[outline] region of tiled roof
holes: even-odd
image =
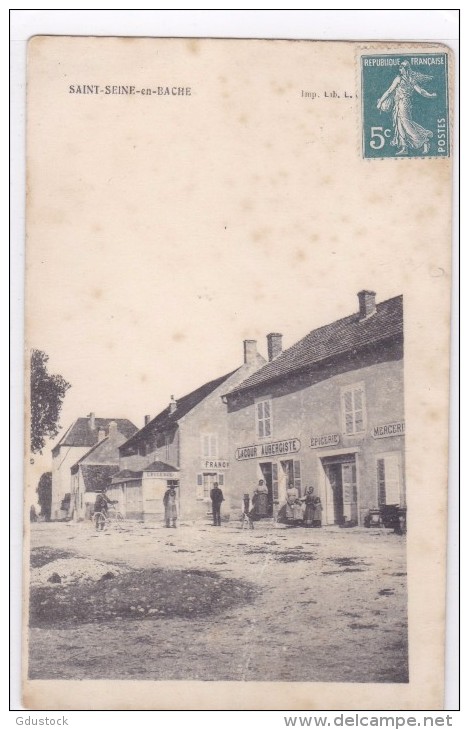
[[[112,478],[118,471],[118,466],[112,465],[86,465],[82,464],[81,468],[85,485],[85,492],[98,492],[103,491],[110,486]]]
[[[135,479],[141,479],[143,472],[141,471],[134,471],[126,469],[125,470],[119,471],[115,474],[112,479],[112,483],[116,483],[122,481],[130,480]]]
[[[403,297],[401,295],[377,304],[376,313],[368,318],[360,320],[358,312],[349,316],[314,330],[288,349],[284,351],[275,359],[258,370],[240,384],[226,394],[229,395],[246,390],[271,381],[280,379],[293,373],[307,369],[311,366],[332,357],[355,352],[364,347],[396,335],[403,335]]]
[[[126,441],[126,437],[122,434],[118,432],[112,437],[108,436],[97,442],[71,467],[71,473],[75,474],[82,463],[101,464],[105,464],[112,465],[118,463],[119,459],[119,446]]]
[[[109,437],[106,437],[100,441],[98,441],[71,467],[72,474],[77,473],[79,467],[84,461],[95,453],[99,446],[104,442],[109,440]]]
[[[97,443],[98,439],[98,434],[100,430],[105,431],[107,436],[109,432],[109,425],[113,420],[117,425],[117,431],[122,434],[128,439],[137,431],[137,427],[127,419],[111,418],[95,418],[95,428],[91,430],[89,417],[79,417],[66,432],[59,442],[54,448],[54,450],[59,446],[69,446],[90,447]]]
[[[168,406],[147,424],[130,438],[123,446],[126,447],[139,443],[140,439],[151,433],[158,432],[163,432],[176,425],[180,419],[188,413],[234,374],[236,370],[209,382],[188,394],[176,400],[177,406],[173,413],[170,410],[170,406]]]
[[[160,461],[155,461],[150,464],[143,469],[144,472],[174,472],[179,471],[179,469]]]

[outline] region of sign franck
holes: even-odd
[[[256,444],[236,449],[236,458],[238,461],[242,460],[266,457],[270,457],[278,455],[284,455],[292,453],[296,453],[300,451],[301,445],[299,439],[295,438],[280,441],[262,444]]]
[[[224,459],[202,459],[201,466],[203,470],[209,470],[213,469],[218,470],[224,470],[229,469],[230,464],[228,460]]]

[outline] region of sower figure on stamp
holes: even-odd
[[[212,503],[213,525],[216,526],[221,526],[221,516],[220,514],[221,504],[224,500],[223,492],[219,487],[218,483],[215,482],[210,492],[210,496]]]
[[[390,145],[399,147],[395,155],[406,155],[409,147],[416,149],[422,149],[423,154],[427,154],[429,150],[429,139],[433,137],[433,133],[412,120],[412,98],[414,90],[424,98],[436,98],[436,93],[429,92],[420,86],[418,82],[429,81],[433,77],[412,70],[408,61],[403,61],[399,68],[399,74],[377,102],[377,108],[381,111],[389,112],[392,108],[392,116],[394,135]]]

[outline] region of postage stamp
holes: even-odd
[[[450,142],[448,88],[448,54],[444,53],[361,55],[362,131],[362,152],[364,158],[425,157],[450,157]]]

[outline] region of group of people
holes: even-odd
[[[172,486],[167,489],[163,498],[163,502],[165,510],[165,527],[168,528],[172,527],[176,529],[177,515],[177,496],[175,487]],[[221,506],[224,499],[223,491],[220,489],[219,484],[215,482],[210,492],[210,497],[212,505],[213,526],[221,526]]]
[[[308,527],[321,527],[322,521],[322,505],[319,496],[315,496],[313,486],[308,486],[303,497],[291,482],[286,491],[285,516],[287,522]],[[268,489],[263,479],[260,479],[251,499],[249,493],[244,494],[242,506],[243,519],[247,522],[252,529],[255,521],[269,516],[269,498]],[[163,500],[165,511],[165,527],[176,527],[177,513],[177,497],[175,488],[170,486],[165,493]],[[224,494],[216,481],[210,491],[212,508],[213,526],[221,526],[221,506],[224,500]]]
[[[312,486],[307,487],[305,494],[302,498],[295,486],[290,482],[286,491],[286,503],[279,511],[279,519],[284,518],[287,523],[312,527],[321,527],[322,521],[322,504],[319,496],[314,496],[314,490]],[[268,489],[262,478],[254,491],[252,499],[248,493],[244,494],[242,507],[243,515],[243,520],[247,521],[250,528],[254,528],[254,522],[269,515]]]
[[[292,523],[301,524],[306,527],[321,527],[322,521],[322,504],[319,496],[314,496],[314,488],[311,486],[307,487],[306,492],[301,498],[298,491],[291,482],[286,492],[286,501],[285,514],[287,521]]]
[[[322,506],[320,498],[314,495],[314,490],[312,486],[307,487],[304,497],[300,497],[299,492],[291,482],[286,491],[286,500],[284,512],[286,521],[295,524],[301,524],[306,527],[320,527],[322,522]],[[255,521],[269,516],[269,498],[268,489],[263,479],[260,479],[251,499],[248,493],[244,494],[242,505],[243,519],[247,520],[248,524],[252,529]],[[176,528],[178,515],[177,494],[175,486],[169,486],[163,497],[165,528]],[[212,506],[213,526],[221,526],[221,506],[224,500],[224,496],[219,484],[215,482],[210,492]],[[95,511],[100,511],[106,514],[110,506],[114,505],[115,501],[109,499],[105,493],[99,493],[96,499]]]

